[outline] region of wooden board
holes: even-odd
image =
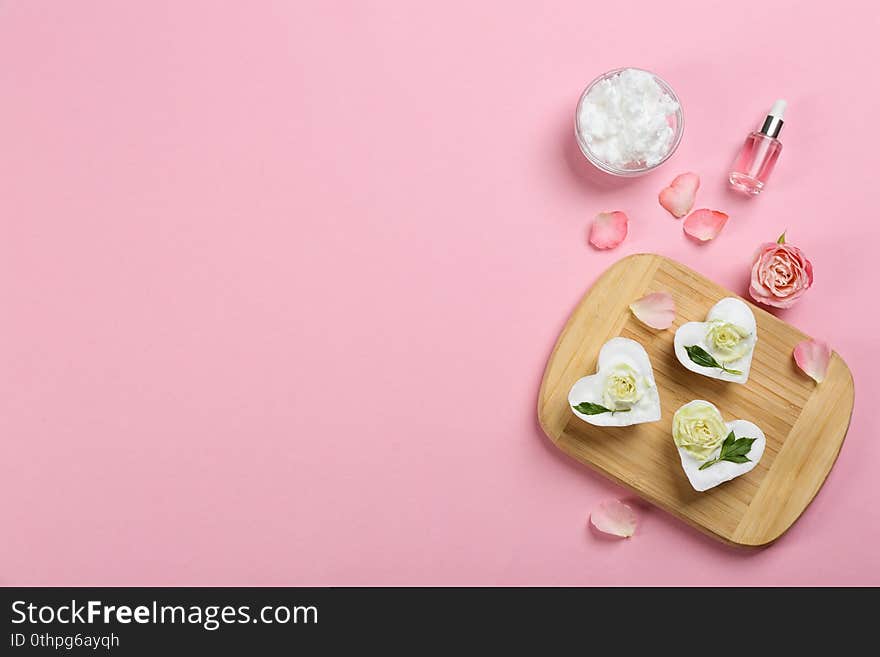
[[[681,264],[659,255],[641,254],[623,258],[605,272],[574,310],[557,342],[545,370],[538,401],[538,417],[543,430],[559,449],[697,528],[723,541],[744,546],[765,546],[779,537],[795,522],[819,490],[836,459],[848,428],[854,400],[853,378],[845,362],[834,352],[825,381],[819,386],[796,368],[791,352],[796,344],[808,336],[751,303],[758,325],[758,338],[748,383],[741,385],[714,380],[688,371],[677,361],[672,347],[675,328],[688,321],[704,321],[708,311],[721,297],[737,296]],[[637,340],[649,353],[660,395],[663,416],[659,422],[617,428],[592,426],[573,416],[566,397],[576,379],[596,372],[599,348],[615,335]],[[684,473],[671,436],[672,415],[682,404],[694,399],[713,401],[727,421],[739,418],[754,422],[766,433],[767,445],[761,462],[751,472],[700,494],[692,489]],[[646,327],[633,317],[627,305],[646,294],[665,290],[673,296],[678,311],[672,329],[660,331]]]

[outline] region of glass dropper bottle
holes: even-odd
[[[766,117],[760,129],[748,135],[729,176],[730,185],[737,190],[752,195],[758,195],[765,186],[782,149],[782,143],[777,139],[784,123],[783,118],[787,104],[785,100],[777,100]]]

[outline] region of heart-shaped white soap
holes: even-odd
[[[674,339],[674,348],[676,356],[683,366],[689,370],[713,378],[743,384],[747,382],[757,337],[757,327],[754,315],[746,303],[735,297],[723,298],[711,308],[705,322],[688,322],[677,329]],[[723,323],[734,325],[748,334],[741,339],[746,350],[743,356],[731,361],[721,363],[728,369],[738,371],[742,374],[736,374],[714,367],[708,367],[695,363],[688,354],[686,347],[698,346],[718,360],[724,356],[710,344],[709,335],[713,327]]]
[[[658,421],[661,416],[660,400],[648,354],[638,342],[627,338],[616,337],[605,343],[600,351],[598,359],[597,373],[580,379],[574,384],[569,393],[569,402],[575,415],[591,424],[599,426],[627,426],[640,423]],[[635,383],[638,399],[632,403],[617,402],[623,406],[628,406],[630,410],[587,414],[578,411],[574,407],[582,403],[589,403],[607,407],[609,403],[607,388],[612,382],[609,378],[622,372],[631,375]]]
[[[722,447],[716,448],[707,458],[703,459],[698,458],[681,447],[676,445],[680,456],[682,467],[690,483],[696,491],[701,492],[738,477],[752,470],[758,463],[762,457],[766,444],[766,437],[759,427],[749,421],[737,419],[729,422],[724,422],[727,428],[727,433],[733,430],[735,438],[750,438],[755,440],[746,456],[750,461],[743,463],[736,463],[729,461],[719,461],[703,470],[699,470],[703,464],[719,456]],[[704,405],[712,407],[720,415],[717,408],[709,402],[701,400],[694,400],[683,406],[676,412],[676,416],[684,409],[696,405]],[[672,424],[676,424],[675,416]]]

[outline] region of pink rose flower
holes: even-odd
[[[812,264],[799,248],[785,243],[784,233],[776,243],[765,243],[759,247],[751,273],[750,294],[755,301],[763,304],[780,308],[789,308],[809,289],[813,282]]]

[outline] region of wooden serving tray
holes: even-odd
[[[543,430],[559,449],[706,533],[726,542],[746,546],[765,546],[779,537],[794,523],[818,492],[836,459],[847,431],[854,402],[854,384],[848,367],[838,354],[833,352],[826,380],[819,386],[797,368],[791,355],[795,345],[808,336],[751,303],[757,321],[758,339],[747,385],[720,382],[686,370],[676,359],[673,348],[674,329],[688,321],[704,321],[708,311],[721,297],[737,296],[681,264],[656,254],[626,256],[607,270],[583,298],[570,317],[557,342],[545,370],[538,401],[538,417]],[[595,373],[599,348],[615,335],[637,340],[648,352],[661,398],[661,421],[626,427],[596,427],[576,418],[568,405],[568,391],[578,378]],[[726,421],[742,418],[756,423],[766,433],[766,450],[759,464],[749,473],[702,493],[694,491],[687,480],[671,436],[672,415],[681,405],[693,399],[704,399],[717,405]],[[676,321],[671,329],[659,331],[642,325],[627,308],[631,302],[650,292],[668,291],[676,302]]]

